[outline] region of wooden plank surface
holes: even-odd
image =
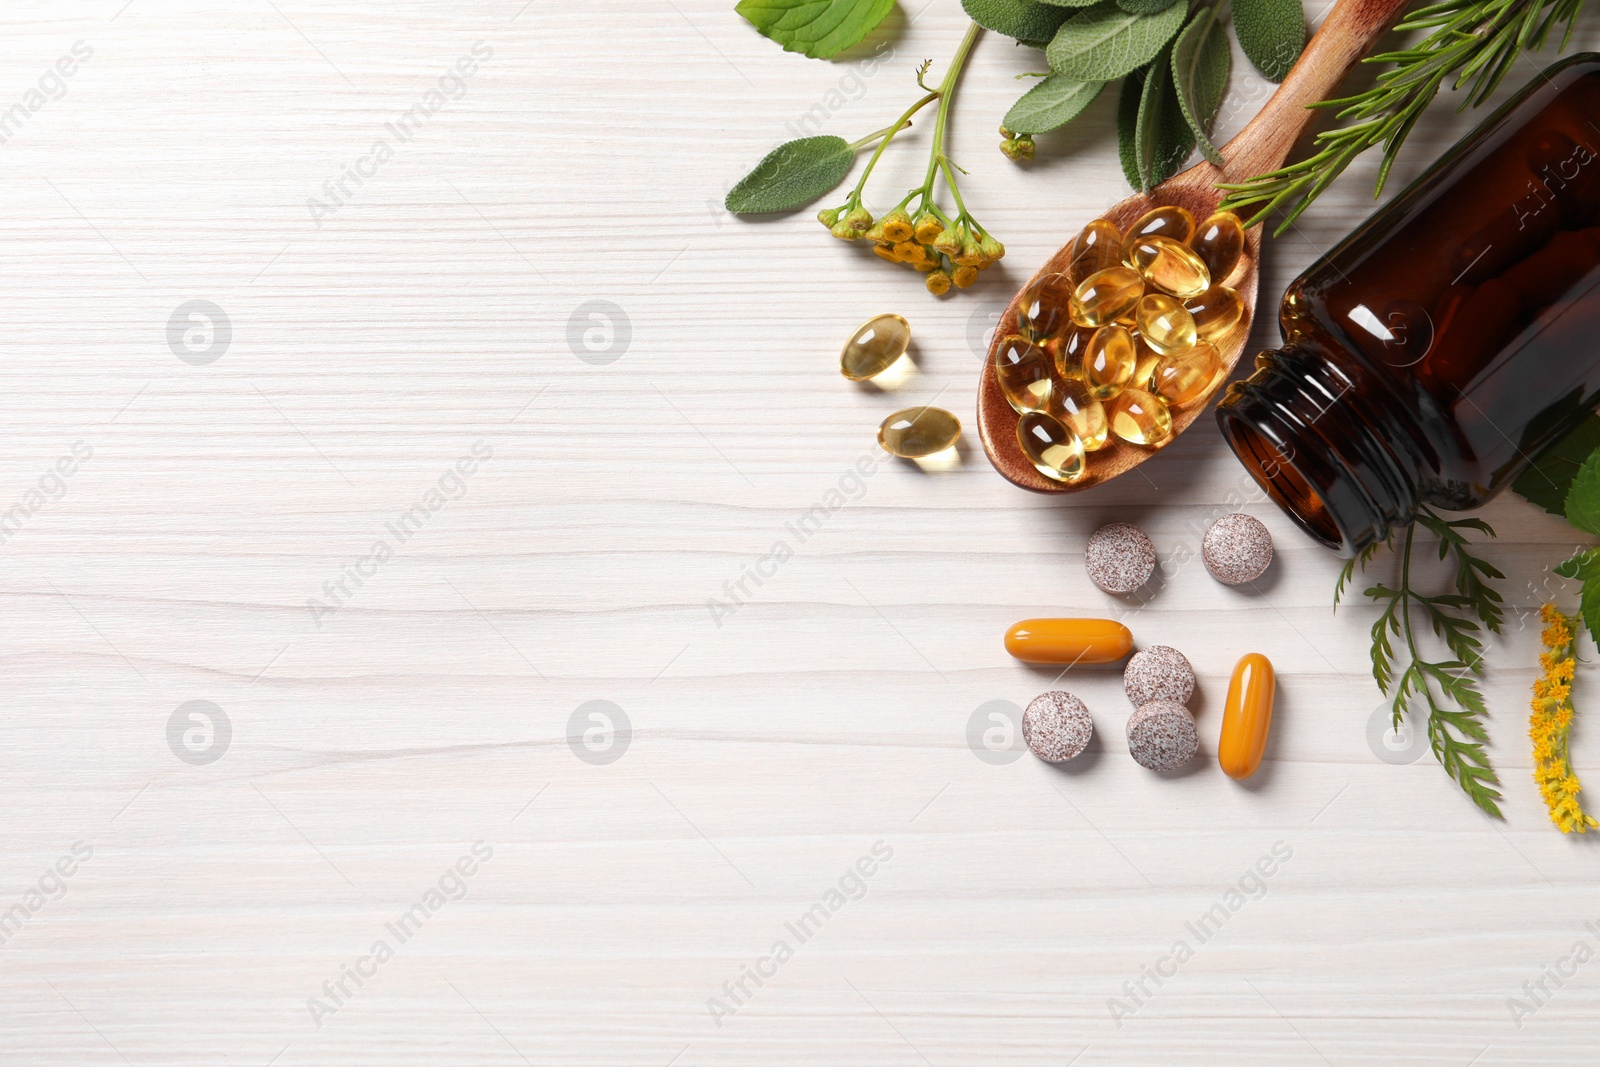
[[[778,52],[718,1],[599,4],[108,0],[65,5],[17,0],[0,13],[0,107],[27,111],[3,145],[0,508],[24,511],[6,536],[0,642],[10,712],[0,722],[0,910],[22,907],[0,951],[0,1059],[21,1064],[1044,1064],[1479,1065],[1592,1062],[1600,1030],[1600,925],[1594,844],[1555,833],[1530,782],[1523,710],[1537,652],[1535,613],[1574,531],[1516,498],[1489,507],[1512,617],[1487,683],[1508,820],[1482,819],[1426,754],[1373,741],[1381,701],[1367,670],[1369,609],[1330,610],[1336,562],[1262,502],[1207,420],[1138,474],[1082,497],[1044,500],[1010,488],[972,448],[960,469],[934,477],[883,459],[872,434],[891,409],[933,401],[969,417],[988,317],[1050,249],[1122,194],[1111,93],[1022,168],[998,154],[994,126],[1041,57],[992,36],[978,45],[951,133],[972,209],[1010,251],[974,290],[943,301],[800,217],[741,223],[719,208],[728,185],[810,113],[849,139],[886,124],[911,99],[918,60],[948,56],[966,23],[954,0],[909,2],[850,60],[829,65]],[[1184,777],[1156,779],[1119,751],[1126,705],[1115,670],[1081,669],[1064,682],[1091,705],[1101,739],[1070,772],[968,742],[997,701],[1021,706],[1055,679],[1005,657],[999,635],[1016,618],[1052,613],[1121,614],[1142,642],[1179,646],[1202,675],[1196,709],[1209,758],[1231,664],[1252,649],[1277,664],[1281,695],[1266,768],[1242,787],[1205,761]],[[856,323],[885,310],[910,318],[923,374],[894,396],[850,387],[836,373],[836,350]],[[1163,553],[1163,581],[1142,604],[1104,597],[1082,572],[1083,539],[1106,520],[1141,524]],[[1210,517],[1243,508],[1270,525],[1279,555],[1258,593],[1220,587],[1191,557]],[[1269,299],[1369,208],[1368,160],[1267,251],[1262,293]],[[1445,105],[1427,115],[1396,171],[1402,182],[1471,125]],[[874,205],[918,179],[928,122],[880,168]],[[1223,133],[1240,128],[1268,90],[1237,54]],[[1579,726],[1574,757],[1600,775],[1597,731]],[[229,336],[188,318],[195,300],[221,308]],[[803,541],[791,525],[818,503],[831,510]]]

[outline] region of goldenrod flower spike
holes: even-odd
[[[1576,618],[1566,616],[1548,603],[1541,608],[1541,619],[1546,625],[1541,636],[1544,649],[1539,662],[1545,674],[1534,682],[1529,729],[1534,759],[1534,777],[1549,811],[1552,822],[1564,833],[1583,833],[1600,826],[1595,819],[1582,811],[1578,798],[1582,786],[1570,763],[1569,736],[1575,710],[1571,702],[1571,685],[1574,675]]]

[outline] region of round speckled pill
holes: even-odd
[[[1088,540],[1085,556],[1086,570],[1093,583],[1108,593],[1121,594],[1132,592],[1144,585],[1154,571],[1156,560],[1155,549],[1149,537],[1137,527],[1124,523],[1112,523],[1097,530]]]
[[[1206,532],[1202,545],[1202,560],[1213,577],[1226,584],[1236,585],[1254,581],[1267,569],[1273,559],[1273,545],[1269,531],[1261,521],[1248,514],[1234,513],[1219,518]]]
[[[1154,701],[1138,708],[1128,720],[1126,730],[1130,755],[1143,766],[1153,771],[1171,771],[1186,765],[1198,752],[1198,734],[1192,715],[1182,704],[1166,701]]]
[[[1186,705],[1193,694],[1196,681],[1192,665],[1181,652],[1168,646],[1156,645],[1139,651],[1132,657],[1125,668],[1124,679],[1125,692],[1136,709],[1157,700]]]
[[[1025,710],[1022,719],[1022,731],[1025,742],[1034,755],[1047,762],[1058,763],[1073,759],[1083,751],[1093,734],[1093,724],[1087,708],[1078,697],[1063,691],[1051,691],[1042,694],[1032,700]]]

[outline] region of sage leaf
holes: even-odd
[[[1232,0],[1232,21],[1242,49],[1263,76],[1274,82],[1282,81],[1299,57],[1306,41],[1306,26],[1300,0]]]
[[[1209,137],[1210,129],[1226,89],[1231,63],[1230,51],[1225,27],[1214,6],[1196,13],[1176,40],[1172,52],[1172,72],[1176,93],[1182,112],[1205,158],[1218,166],[1224,165],[1224,159]]]
[[[1186,4],[1176,4],[1157,14],[1147,15],[1125,12],[1109,2],[1079,12],[1064,22],[1046,50],[1047,59],[1054,72],[1079,81],[1108,81],[1125,75],[1149,62],[1180,29],[1186,18]]]
[[[1579,468],[1571,484],[1565,500],[1564,509],[1568,522],[1579,529],[1595,534],[1600,534],[1600,453],[1591,453]]]
[[[1100,93],[1104,87],[1104,82],[1080,82],[1052,73],[1027,91],[1013,106],[1002,121],[1002,125],[1015,132],[1028,134],[1041,133],[1058,128],[1078,116]]]
[[[1050,40],[1069,13],[1066,9],[1048,3],[1031,0],[962,0],[962,7],[972,20],[985,28],[1025,43]]]
[[[1131,187],[1138,189],[1142,181],[1139,168],[1137,148],[1137,122],[1144,81],[1144,71],[1137,71],[1124,78],[1120,89],[1117,115],[1118,149],[1119,160],[1126,180]]]
[[[1116,6],[1124,11],[1139,14],[1154,14],[1165,10],[1176,2],[1176,0],[1115,0]]]
[[[1147,69],[1141,93],[1135,129],[1135,146],[1140,190],[1147,192],[1175,173],[1194,147],[1194,134],[1185,118],[1173,83],[1169,49],[1165,49]]]
[[[1513,481],[1511,488],[1521,496],[1552,514],[1565,517],[1565,501],[1578,470],[1585,460],[1600,447],[1600,417],[1590,413],[1569,433],[1539,453],[1532,464]]]
[[[789,141],[768,153],[755,168],[730,190],[725,201],[726,209],[735,214],[754,214],[787,211],[804,205],[835,188],[849,172],[855,155],[847,142],[838,136],[822,135]]]
[[[1091,6],[1100,0],[1040,0],[1038,1],[1052,6],[1064,8],[1082,8]]]
[[[813,58],[829,59],[860,41],[879,24],[894,6],[894,0],[740,0],[734,9],[763,35],[778,43],[787,51],[798,52]]]

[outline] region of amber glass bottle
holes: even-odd
[[[1349,555],[1412,520],[1421,503],[1452,510],[1475,508],[1506,486],[1540,449],[1571,428],[1600,400],[1600,57],[1587,52],[1550,67],[1291,285],[1280,308],[1284,347],[1257,356],[1254,374],[1230,387],[1217,415],[1228,443],[1269,495],[1318,540]]]

